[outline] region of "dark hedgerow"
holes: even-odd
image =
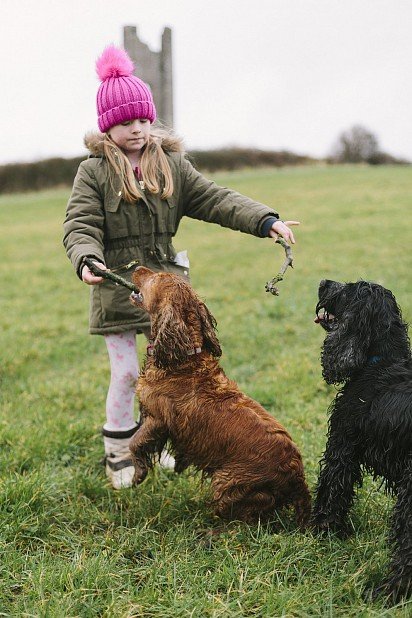
[[[0,166],[0,194],[41,190],[61,186],[71,186],[80,162],[86,158],[85,157],[67,158],[52,158],[30,163],[13,163]],[[253,168],[258,167],[282,167],[288,165],[301,165],[315,161],[308,157],[294,154],[289,152],[264,151],[255,149],[228,148],[219,150],[203,151],[194,151],[189,153],[190,159],[197,168],[213,172],[217,170],[234,170],[247,167]]]

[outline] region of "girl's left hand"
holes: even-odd
[[[295,241],[293,233],[289,226],[295,225],[299,225],[301,222],[293,221],[285,221],[287,222],[280,221],[276,221],[272,226],[269,232],[269,236],[276,240],[280,235],[286,242],[291,244],[295,244]]]

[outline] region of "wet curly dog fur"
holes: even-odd
[[[130,445],[135,467],[134,484],[140,484],[145,478],[156,454],[169,442],[176,459],[175,471],[180,472],[191,465],[210,477],[214,510],[221,518],[242,520],[246,522],[269,521],[277,510],[289,506],[294,507],[298,524],[303,528],[310,517],[310,495],[305,481],[301,455],[285,428],[256,402],[241,392],[235,382],[228,379],[219,365],[221,350],[215,331],[215,321],[206,306],[182,277],[169,273],[156,273],[144,267],[138,267],[133,275],[133,281],[141,293],[132,295],[132,302],[146,310],[151,317],[152,341],[137,388],[142,422]]]
[[[313,523],[318,530],[330,529],[343,532],[347,529],[348,513],[354,498],[354,488],[361,485],[363,471],[370,472],[375,477],[382,477],[386,490],[398,497],[393,511],[390,535],[391,557],[386,578],[372,590],[372,595],[384,594],[394,601],[411,595],[412,585],[412,370],[411,353],[406,324],[402,319],[401,312],[392,293],[378,284],[362,281],[344,284],[328,280],[320,282],[319,299],[316,308],[317,320],[327,332],[322,349],[321,360],[325,382],[332,384],[343,384],[331,406],[327,445],[322,459],[314,506]]]

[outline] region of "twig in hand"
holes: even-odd
[[[125,287],[136,293],[140,293],[138,289],[134,284],[115,274],[109,270],[102,270],[96,265],[95,261],[90,258],[86,257],[83,261],[94,275],[111,281],[117,284]]]
[[[283,280],[283,276],[289,265],[293,269],[293,260],[292,251],[290,246],[283,238],[279,237],[275,242],[279,244],[284,248],[286,256],[283,264],[280,271],[274,278],[267,282],[265,286],[265,290],[276,296],[279,295],[279,291],[275,284],[282,280]]]

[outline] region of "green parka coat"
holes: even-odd
[[[97,135],[87,143],[93,155],[80,164],[68,204],[64,227],[64,244],[67,253],[80,279],[84,256],[93,257],[124,278],[130,280],[133,271],[137,265],[144,265],[156,271],[169,271],[188,276],[188,268],[175,263],[176,253],[172,243],[182,217],[186,216],[237,230],[260,237],[262,224],[269,218],[278,218],[277,213],[265,206],[229,189],[220,187],[200,174],[191,164],[182,152],[173,151],[179,147],[169,144],[169,150],[164,147],[172,172],[174,187],[173,196],[162,200],[160,195],[141,190],[141,199],[136,203],[130,204],[122,199],[119,180],[110,178],[107,162],[102,152],[102,135]],[[102,284],[91,286],[90,321],[90,333],[95,334],[117,333],[135,329],[138,333],[149,327],[149,316],[130,302],[128,289],[105,280]]]

